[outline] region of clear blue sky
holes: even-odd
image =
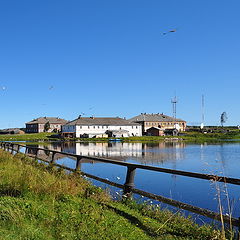
[[[83,112],[87,115],[104,116],[117,116],[130,118],[143,112],[172,114],[171,98],[176,94],[179,101],[177,105],[177,116],[191,123],[201,123],[201,95],[205,95],[205,117],[207,125],[219,125],[221,112],[226,111],[228,116],[227,126],[240,124],[239,114],[240,64],[240,0],[220,0],[91,0],[1,0],[0,5],[0,91],[1,108],[0,128],[15,127],[24,127],[24,123],[40,116],[54,116],[72,120]],[[164,35],[161,34],[176,28],[177,32]]]

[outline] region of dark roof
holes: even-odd
[[[185,122],[184,120],[180,119],[176,119],[172,117],[162,114],[151,114],[143,113],[130,119],[128,120],[131,122],[169,122],[180,121]]]
[[[119,126],[123,125],[132,126],[137,126],[140,124],[129,122],[128,120],[120,118],[102,117],[80,117],[76,119],[67,123],[66,125],[103,125],[107,126],[112,125]]]
[[[56,117],[40,117],[36,119],[33,119],[32,121],[25,123],[28,124],[44,124],[48,122],[51,124],[66,124],[68,121],[67,120]]]

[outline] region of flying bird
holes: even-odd
[[[177,29],[174,29],[170,30],[166,32],[162,33],[162,35],[167,35],[165,34],[173,33],[177,31]]]

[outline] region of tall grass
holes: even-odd
[[[99,188],[92,185],[77,174],[67,174],[59,169],[51,168],[30,159],[22,154],[18,154],[14,156],[0,150],[0,239],[92,239],[203,239],[220,239],[220,232],[206,225],[199,227],[190,220],[183,217],[179,213],[173,214],[168,211],[164,211],[149,205],[140,205],[133,201],[119,202],[115,202],[111,200],[109,195]]]

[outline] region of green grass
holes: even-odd
[[[12,239],[82,239],[154,239],[220,239],[220,232],[206,225],[200,227],[191,221],[191,219],[182,217],[180,214],[175,214],[149,205],[139,204],[133,201],[127,201],[123,202],[111,200],[108,194],[101,189],[92,185],[77,174],[65,174],[63,171],[40,164],[28,158],[22,154],[11,156],[10,154],[0,150],[0,238],[5,240]]]
[[[191,132],[186,132],[186,135],[182,136],[182,138],[184,141],[200,143],[205,142],[222,142],[230,140],[239,140],[240,142],[240,133],[238,129],[237,131],[233,131],[224,133],[217,132],[219,133],[209,133]]]
[[[214,133],[206,133],[206,134],[199,132],[185,132],[181,134],[183,135],[177,136],[149,136],[135,137],[121,138],[123,142],[150,142],[171,141],[175,140],[181,141],[198,143],[209,142],[209,143],[214,142],[222,142],[232,140],[240,140],[240,130],[229,130],[229,132],[223,133],[220,131],[224,129],[219,128],[219,131]],[[58,138],[56,134],[50,133],[34,133],[36,134],[8,135],[0,135],[0,141],[61,141],[70,141],[91,142],[108,142],[109,138],[80,138],[62,139]]]
[[[29,134],[16,134],[4,135],[0,135],[0,141],[44,141],[55,140],[56,138],[54,134],[52,133],[33,133]]]

